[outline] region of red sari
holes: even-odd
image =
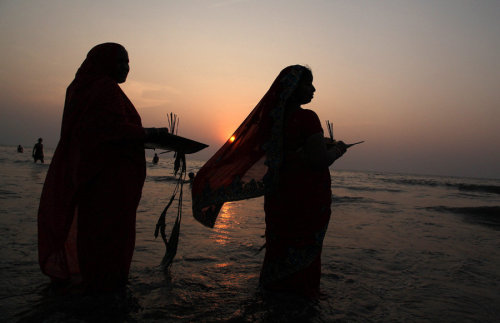
[[[321,125],[316,114],[309,110],[300,109],[291,114],[285,122],[285,112],[288,100],[294,92],[306,68],[296,64],[282,70],[264,97],[234,133],[234,143],[228,140],[199,171],[194,180],[192,188],[193,214],[196,219],[205,225],[213,227],[219,212],[224,202],[240,200],[265,195],[266,229],[266,254],[261,274],[261,284],[266,288],[277,290],[290,290],[309,296],[315,296],[319,293],[320,257],[323,239],[330,216],[330,205],[331,201],[330,178],[328,167],[318,172],[310,170],[299,158],[296,152],[304,143],[308,136],[322,131]]]
[[[125,48],[117,44],[107,43],[96,46],[90,51],[67,90],[60,139],[48,171],[42,192],[38,214],[38,231],[39,261],[42,272],[53,280],[77,284],[87,290],[113,290],[124,286],[127,280],[135,242],[135,219],[145,177],[145,163],[143,143],[144,135],[140,117],[132,104],[111,75],[116,55]]]

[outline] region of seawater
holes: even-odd
[[[258,278],[264,252],[257,252],[264,242],[263,236],[265,228],[262,198],[225,204],[214,229],[206,228],[192,218],[189,186],[185,185],[183,212],[178,252],[170,271],[165,273],[159,265],[165,251],[163,242],[153,236],[157,219],[171,195],[175,184],[172,154],[161,154],[159,165],[153,165],[148,152],[147,176],[137,214],[137,239],[126,295],[62,296],[51,292],[48,278],[41,274],[37,261],[37,210],[41,191],[53,150],[46,149],[46,164],[34,164],[29,152],[17,153],[15,147],[0,145],[0,321],[9,322],[212,322],[216,321],[251,322],[385,322],[389,321],[490,322],[500,321],[500,180],[343,171],[332,169],[332,217],[324,243],[321,288],[327,297],[311,302],[285,295],[265,293],[258,288]],[[204,163],[187,157],[188,171],[196,172]],[[167,233],[174,220],[176,210],[175,206],[167,216]]]

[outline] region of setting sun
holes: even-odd
[[[235,140],[235,136],[234,135],[230,137],[229,140],[230,142],[234,142]]]

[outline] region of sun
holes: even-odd
[[[235,136],[234,135],[230,137],[229,140],[231,143],[235,141]]]

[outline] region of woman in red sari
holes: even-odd
[[[60,138],[46,177],[41,197],[38,216],[39,263],[42,271],[54,281],[67,283],[85,291],[112,291],[122,288],[126,284],[135,243],[135,230],[136,212],[145,178],[144,131],[138,113],[118,84],[125,82],[129,69],[127,52],[123,46],[113,43],[103,43],[91,49],[72,82],[67,89]]]
[[[195,178],[192,189],[193,201],[193,213],[196,219],[208,226],[213,226],[218,213],[224,202],[265,195],[264,204],[266,224],[266,253],[260,279],[261,285],[268,290],[292,292],[314,298],[319,296],[319,289],[322,245],[330,217],[331,191],[331,181],[328,167],[347,150],[344,143],[326,146],[321,124],[317,114],[300,106],[311,102],[315,90],[311,71],[304,66],[294,65],[283,69],[267,93],[234,134],[234,141],[228,141],[200,170]]]

